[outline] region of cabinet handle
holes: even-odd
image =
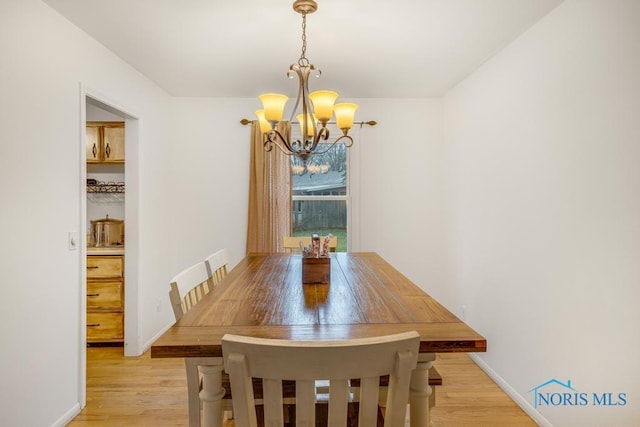
[[[92,152],[94,159],[97,157],[97,148],[95,142],[93,145]]]
[[[96,323],[94,324],[88,324],[85,326],[90,327],[99,327],[100,325],[100,323]]]
[[[100,267],[98,266],[87,266],[87,269],[97,269]]]
[[[106,145],[105,152],[108,159],[110,157],[110,153],[111,151],[109,143],[107,143]]]
[[[101,295],[99,293],[95,293],[93,294],[87,294],[87,297],[97,297]]]

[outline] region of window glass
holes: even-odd
[[[318,150],[321,152],[327,151],[323,154],[315,154],[309,159],[305,168],[302,160],[296,157],[292,156],[292,180],[293,188],[292,194],[297,195],[312,196],[347,195],[347,149],[342,143],[338,143],[329,149],[330,144],[318,144]]]
[[[309,236],[314,233],[325,236],[330,233],[338,238],[338,246],[337,251],[346,251],[348,247],[348,156],[349,149],[342,142],[332,145],[328,143],[319,144],[314,155],[307,160],[306,168],[301,159],[291,155],[292,175],[292,227],[294,236]],[[342,132],[330,124],[331,141],[335,140],[335,136],[340,136]],[[292,139],[299,139],[300,135],[299,127],[294,125],[292,129]]]

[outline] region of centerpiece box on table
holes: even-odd
[[[330,283],[330,257],[323,257],[321,258],[302,258],[302,284],[326,284]]]
[[[316,234],[312,234],[312,242],[310,246],[306,248],[302,248],[302,284],[326,284],[330,283],[330,263],[331,259],[329,255],[329,242],[333,236],[329,234],[321,245],[319,236]]]

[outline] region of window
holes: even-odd
[[[294,236],[308,236],[314,233],[324,236],[330,233],[338,238],[338,246],[337,251],[346,251],[348,238],[348,149],[341,141],[329,149],[330,143],[319,144],[317,151],[326,153],[316,154],[309,159],[305,168],[302,161],[292,155],[292,227]],[[292,127],[292,139],[298,139],[300,134],[299,127]],[[332,136],[341,135],[341,131],[333,125],[329,125]]]

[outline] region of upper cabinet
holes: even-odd
[[[124,122],[86,122],[86,155],[87,163],[124,163],[125,159],[125,133]]]

